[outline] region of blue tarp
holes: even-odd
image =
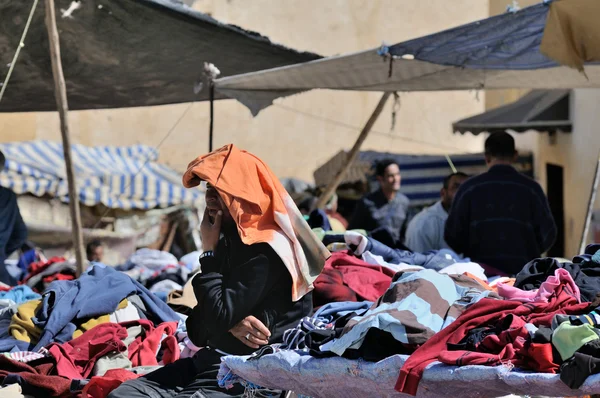
[[[400,57],[412,54],[415,59],[443,65],[456,66],[474,69],[507,70],[518,70],[548,68],[559,66],[556,62],[539,52],[550,4],[546,0],[540,4],[471,23],[437,33],[394,45],[389,48],[389,54]]]

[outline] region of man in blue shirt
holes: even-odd
[[[512,165],[518,157],[513,137],[506,132],[491,134],[485,142],[485,156],[489,171],[469,179],[458,190],[446,224],[445,233],[446,242],[453,250],[470,258],[474,261],[488,267],[488,276],[497,275],[515,275],[531,260],[539,257],[553,245],[557,235],[557,229],[546,196],[538,183],[517,171]]]
[[[399,165],[394,160],[385,160],[377,164],[376,169],[376,174],[380,189],[362,198],[357,204],[352,218],[347,229],[363,229],[370,233],[374,233],[373,237],[377,236],[377,232],[384,231],[390,236],[394,247],[401,243],[409,205],[409,199],[404,195],[399,192],[401,184],[401,177]]]
[[[457,172],[446,177],[443,182],[443,187],[440,192],[441,199],[433,205],[424,209],[412,219],[407,228],[405,245],[413,252],[425,253],[431,251],[435,251],[449,248],[444,239],[444,230],[449,211],[455,196],[460,186],[468,177],[465,173]]]
[[[27,230],[22,218],[18,207],[16,195],[12,190],[0,186],[0,282],[11,285],[16,285],[16,280],[6,271],[5,261],[7,257],[20,248],[27,238]],[[4,155],[0,151],[0,171],[4,169],[5,161]]]

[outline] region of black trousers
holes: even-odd
[[[192,358],[181,359],[158,370],[131,381],[126,382],[109,394],[108,398],[137,398],[141,397],[162,398],[221,398],[242,397],[244,393],[244,387],[238,384],[229,390],[223,389],[218,386],[217,377],[222,355],[209,348],[203,348]],[[265,395],[271,395],[271,391],[264,391]],[[282,393],[272,392],[274,397]]]

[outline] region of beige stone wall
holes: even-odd
[[[586,89],[574,90],[571,100],[571,116],[573,123],[573,132],[569,134],[557,133],[556,141],[552,142],[547,135],[534,132],[525,133],[528,139],[533,142],[536,172],[537,178],[544,189],[547,183],[546,174],[546,164],[562,165],[564,174],[565,249],[567,258],[578,254],[589,197],[593,183],[596,166],[600,150],[600,90]],[[595,208],[600,209],[600,200],[596,200]],[[592,242],[591,234],[587,241]]]
[[[358,51],[379,46],[382,42],[393,43],[427,34],[486,17],[488,13],[488,3],[483,0],[277,0],[198,0],[194,7],[220,20],[260,32],[274,41],[297,49],[314,51],[326,55]],[[253,119],[247,109],[234,101],[221,101],[216,104],[215,146],[232,142],[261,156],[280,177],[293,176],[311,180],[313,171],[341,149],[350,148],[377,101],[379,94],[366,93],[315,91],[280,100],[280,104],[296,111],[290,111],[277,106],[269,108]],[[386,108],[364,148],[407,153],[445,153],[481,151],[482,137],[452,135],[450,124],[454,121],[483,111],[485,104],[483,92],[478,99],[474,92],[401,93],[401,108],[395,130],[391,132],[391,105]],[[156,146],[189,105],[117,110],[70,112],[70,123],[74,142],[89,145],[123,145],[140,143]],[[208,104],[200,103],[194,105],[160,149],[162,161],[180,170],[184,169],[189,161],[207,150]],[[0,115],[0,142],[36,139],[59,140],[58,120],[55,113],[37,114]],[[186,62],[184,53],[181,62]]]

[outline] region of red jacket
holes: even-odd
[[[563,286],[556,295],[551,297],[549,303],[528,303],[522,304],[517,302],[489,299],[485,298],[475,304],[466,311],[453,323],[435,335],[411,355],[402,368],[395,389],[400,392],[412,395],[416,395],[421,378],[426,367],[437,360],[442,352],[446,350],[448,344],[458,344],[472,329],[496,323],[509,314],[520,317],[527,323],[532,323],[537,326],[550,326],[555,314],[582,314],[588,312],[589,303],[578,304],[578,300],[568,286]],[[470,351],[455,351],[469,356]]]

